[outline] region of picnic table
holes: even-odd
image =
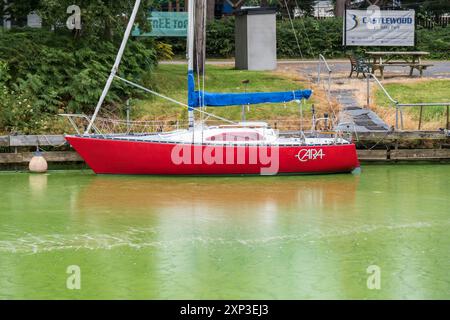
[[[406,67],[410,67],[410,72],[409,76],[412,76],[414,69],[418,69],[421,78],[423,75],[423,70],[425,70],[429,67],[434,66],[431,64],[426,64],[422,62],[422,58],[430,54],[429,52],[421,51],[415,51],[411,52],[403,51],[396,51],[386,52],[379,51],[375,52],[365,52],[369,57],[371,61],[372,73],[379,69],[381,75],[381,79],[384,79],[384,71],[385,67],[396,66]]]

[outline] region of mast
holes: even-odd
[[[133,10],[131,15],[119,50],[113,67],[110,74],[101,96],[96,107],[95,111],[89,124],[84,134],[88,135],[90,132],[100,109],[110,89],[112,83],[116,75],[122,59],[126,46],[136,19],[137,14],[140,6],[141,0],[136,0]],[[194,2],[193,0],[189,2]]]
[[[194,24],[195,6],[195,0],[190,0],[188,3],[188,26],[187,45],[188,51],[187,55],[188,61],[188,95],[190,95],[192,90],[193,90],[192,85],[193,83],[195,86],[194,76],[193,71],[194,73],[194,46],[195,28]],[[189,127],[194,127],[194,112],[193,108],[189,108],[188,114],[189,120]]]

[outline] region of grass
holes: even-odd
[[[388,83],[384,85],[387,90],[394,100],[396,100],[403,104],[414,103],[427,103],[450,102],[450,80],[421,80],[416,82],[398,83]],[[446,107],[423,107],[423,118],[424,122],[444,123],[446,116]],[[387,107],[391,106],[387,98],[381,90],[377,90],[375,97],[376,105],[383,107]],[[405,111],[405,115],[410,118],[411,121],[418,122],[420,111],[420,107],[408,107]]]
[[[205,90],[211,92],[231,92],[229,93],[284,91],[296,90],[305,88],[304,83],[297,79],[288,78],[268,72],[234,70],[229,67],[212,66],[208,65],[206,69]],[[186,65],[160,65],[147,81],[146,85],[150,86],[158,92],[184,103],[187,103],[187,94]],[[138,112],[135,116],[142,119],[155,120],[186,120],[188,112],[184,108],[160,98],[148,95],[146,98],[135,102]],[[247,114],[247,120],[299,119],[299,108],[297,103],[293,102],[285,104],[276,104],[251,106]],[[241,116],[241,105],[223,108],[207,108],[208,112],[233,120],[239,120]],[[305,110],[305,116],[311,108],[314,99],[310,99]],[[246,86],[241,83],[244,79],[251,82]]]

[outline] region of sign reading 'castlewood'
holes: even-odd
[[[187,37],[188,16],[187,12],[165,12],[151,11],[149,19],[152,30],[150,33],[142,33],[137,25],[133,32],[133,36],[160,37]]]
[[[346,11],[344,44],[348,46],[414,46],[415,24],[415,10],[401,11],[397,10],[385,11],[375,9],[367,10],[348,10]]]

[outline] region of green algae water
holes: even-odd
[[[57,171],[44,175],[34,175],[26,173],[0,173],[0,299],[314,299],[450,299],[450,165],[423,165],[383,166],[364,166],[362,174],[282,177],[157,177],[97,176],[88,171]],[[66,284],[72,276],[70,266],[79,266],[81,289],[71,291]],[[372,287],[373,268],[377,268],[378,286]]]

